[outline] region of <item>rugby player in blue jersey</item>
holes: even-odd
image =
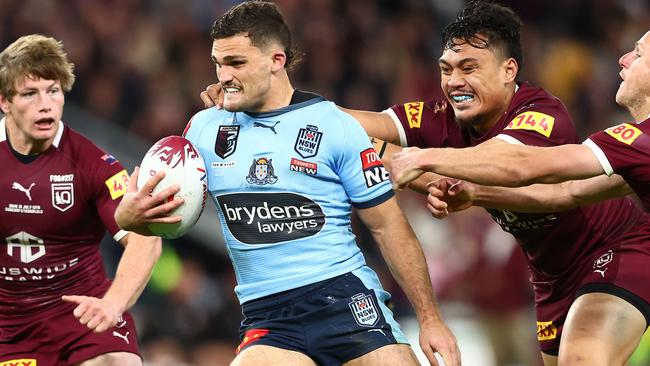
[[[242,306],[241,342],[233,365],[419,365],[418,361],[387,305],[390,295],[383,289],[375,272],[367,266],[351,229],[350,216],[353,206],[373,235],[392,273],[412,303],[420,325],[419,343],[430,363],[438,366],[434,353],[439,352],[448,366],[460,365],[460,357],[455,338],[440,318],[421,246],[396,202],[387,173],[362,128],[347,114],[319,95],[294,89],[286,72],[294,59],[289,29],[277,6],[271,2],[249,1],[234,7],[214,23],[212,57],[218,78],[225,92],[224,108],[202,110],[190,120],[184,134],[201,152],[206,164],[210,194],[216,204],[237,280],[235,291]],[[144,223],[159,219],[181,202],[162,203],[148,196],[149,183],[140,192],[127,192],[116,214],[117,222],[124,228],[136,230]]]

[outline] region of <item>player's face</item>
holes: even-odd
[[[508,91],[514,78],[512,75],[508,76],[507,67],[509,61],[497,56],[491,49],[476,48],[466,42],[451,49],[445,49],[439,60],[439,64],[441,71],[441,87],[446,97],[454,110],[457,122],[463,125],[469,125],[481,128],[489,128],[496,123],[509,104]]]
[[[217,77],[222,85],[224,92],[224,109],[228,111],[241,111],[256,112],[263,111],[271,96],[272,63],[272,57],[259,48],[251,45],[250,38],[242,35],[237,35],[232,37],[214,40],[212,51],[212,58],[216,68]]]
[[[647,32],[636,44],[634,50],[623,55],[619,60],[619,64],[621,67],[620,75],[623,80],[620,85],[616,95],[616,100],[618,104],[627,108],[632,112],[637,111],[643,114],[635,117],[644,119],[648,117],[647,113],[650,113],[650,32]]]
[[[26,77],[16,85],[16,93],[10,100],[0,96],[0,104],[5,115],[11,142],[18,148],[22,147],[27,148],[29,152],[41,152],[31,150],[35,145],[48,148],[56,135],[63,110],[64,102],[64,95],[59,81]]]

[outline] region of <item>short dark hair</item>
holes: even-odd
[[[302,53],[296,49],[292,48],[291,39],[291,34],[287,24],[279,8],[276,4],[268,1],[254,0],[242,3],[231,8],[220,18],[215,21],[212,28],[211,35],[213,40],[231,37],[240,34],[245,33],[250,39],[252,45],[259,48],[263,47],[274,41],[279,43],[283,48],[287,58],[285,66],[288,70],[299,63],[302,57]]]
[[[522,22],[518,15],[511,9],[505,6],[485,1],[478,0],[469,2],[459,13],[456,19],[443,30],[442,37],[443,50],[450,49],[465,43],[477,48],[489,48],[495,51],[501,51],[506,58],[513,58],[517,61],[520,71],[523,66],[523,57],[520,36]]]

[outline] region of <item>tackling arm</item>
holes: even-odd
[[[442,175],[461,179],[480,184],[515,187],[538,183],[555,183],[575,179],[584,179],[603,174],[603,169],[596,157],[587,146],[574,144],[549,147],[533,147],[503,143],[459,149],[449,148],[423,150],[410,148],[394,156],[391,171],[395,186],[400,188],[426,171],[434,172]]]

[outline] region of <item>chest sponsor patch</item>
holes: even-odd
[[[240,127],[239,125],[220,125],[218,131],[214,149],[216,154],[223,159],[231,155],[235,152],[239,133]]]
[[[323,209],[315,202],[309,198],[295,193],[279,192],[272,192],[268,193],[236,193],[217,196],[217,201],[231,234],[239,241],[246,244],[271,244],[286,241],[295,240],[315,235],[321,231],[326,221]]]
[[[318,169],[317,163],[309,162],[301,160],[295,158],[291,158],[290,167],[290,171],[302,172],[311,175],[317,175],[317,167]]]
[[[125,169],[105,180],[105,183],[109,190],[112,199],[114,200],[124,195],[128,187],[129,178],[128,174]]]
[[[537,132],[549,138],[554,126],[554,117],[543,113],[532,111],[526,111],[516,116],[508,125],[504,130],[528,130]]]
[[[557,328],[552,321],[545,322],[541,322],[537,321],[537,333],[538,341],[543,341],[555,339],[557,336]]]
[[[389,179],[389,174],[383,165],[377,153],[374,148],[370,148],[365,150],[360,153],[360,157],[362,165],[362,169],[367,187],[370,188]]]
[[[421,124],[424,102],[411,102],[404,104],[405,113],[407,118],[410,128],[421,128]]]
[[[630,146],[637,138],[643,134],[641,130],[636,127],[628,123],[624,123],[607,129],[606,128],[605,132],[617,140]]]

